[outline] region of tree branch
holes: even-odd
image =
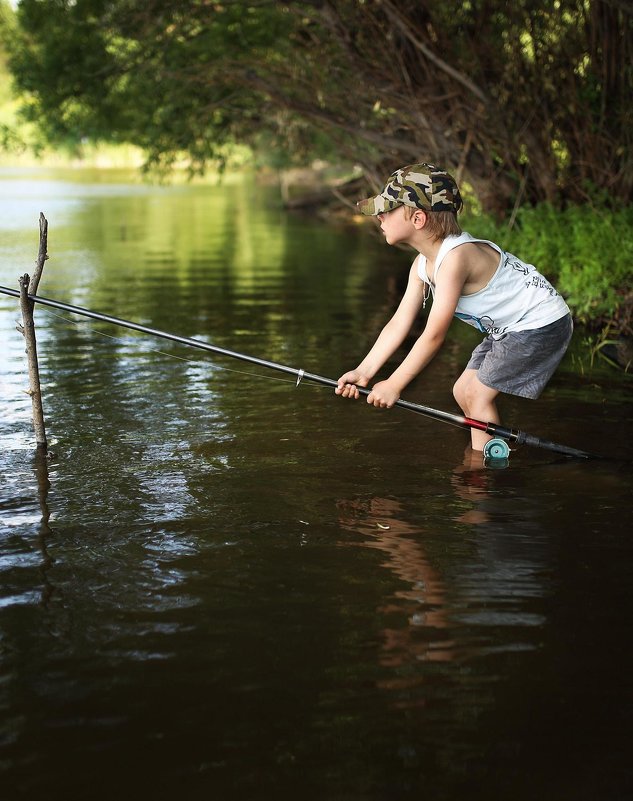
[[[406,38],[430,61],[455,80],[459,82],[485,104],[488,104],[488,99],[482,90],[474,84],[471,80],[438,57],[431,49],[413,34],[409,24],[402,16],[390,0],[378,0],[385,9],[387,15]]]

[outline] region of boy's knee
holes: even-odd
[[[460,402],[468,400],[469,392],[469,386],[471,383],[470,378],[462,374],[458,379],[453,386],[453,395],[459,404]]]

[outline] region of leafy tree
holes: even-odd
[[[524,202],[547,201],[557,205],[596,199],[629,202],[633,183],[633,14],[629,0],[482,0],[319,0],[281,4],[267,0],[146,0],[22,0],[17,12],[21,33],[11,39],[12,65],[20,90],[26,94],[28,115],[40,123],[51,141],[94,139],[131,142],[145,148],[152,163],[166,165],[185,152],[195,170],[220,154],[226,142],[273,143],[299,160],[318,151],[361,164],[375,186],[396,165],[424,159],[445,165],[470,181],[486,209],[504,211]]]

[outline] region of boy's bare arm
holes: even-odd
[[[451,323],[468,274],[468,261],[463,258],[447,260],[438,276],[433,304],[424,330],[404,360],[388,379],[375,385],[366,402],[382,408],[390,408],[398,399],[403,390],[429,363],[441,347]]]
[[[410,330],[422,306],[424,299],[424,284],[418,276],[415,260],[410,271],[407,287],[400,303],[395,313],[382,330],[374,345],[356,369],[346,372],[338,380],[338,386],[334,392],[345,397],[359,398],[359,394],[355,385],[365,387],[388,359],[389,359],[402,343]]]

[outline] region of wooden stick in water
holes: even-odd
[[[33,315],[34,301],[27,296],[36,294],[47,256],[47,234],[48,224],[44,215],[40,213],[39,223],[40,229],[39,248],[35,271],[31,279],[27,273],[19,278],[20,292],[20,302],[22,314],[22,325],[20,329],[25,339],[29,378],[29,388],[28,393],[31,397],[32,405],[33,424],[38,452],[46,454],[48,449],[43,410],[37,353],[37,348],[34,319]]]

